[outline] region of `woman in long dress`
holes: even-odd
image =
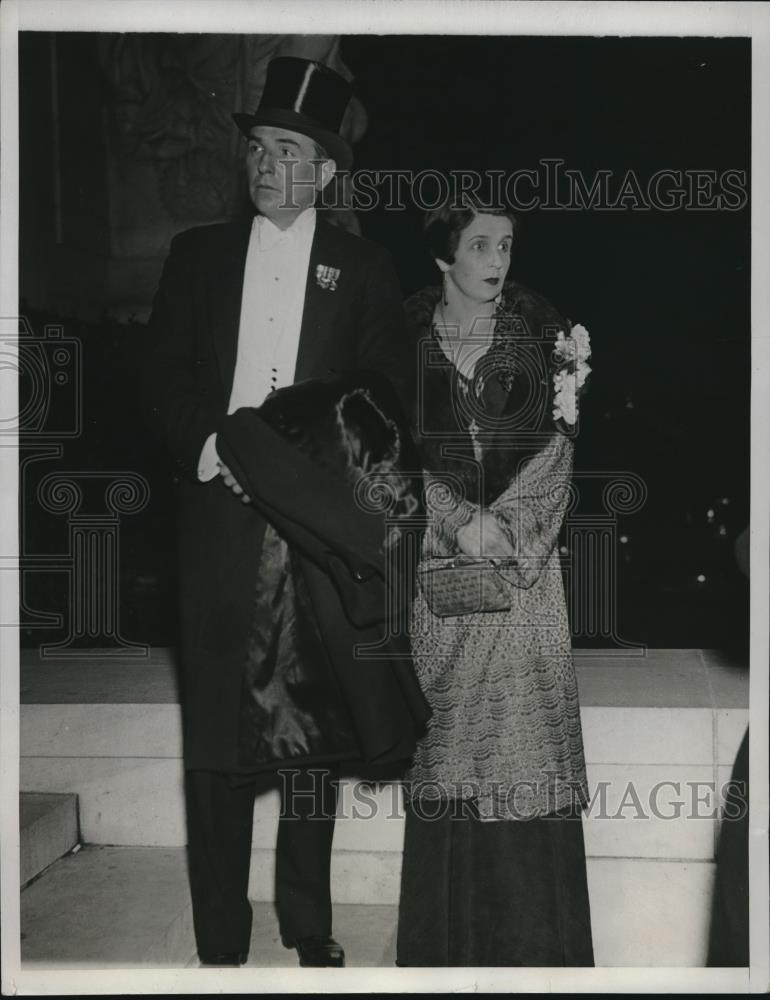
[[[578,698],[558,548],[559,533],[569,503],[577,393],[587,373],[588,341],[583,327],[572,329],[546,300],[507,278],[515,222],[509,213],[468,202],[461,209],[445,206],[427,215],[425,230],[428,246],[443,276],[443,284],[418,291],[407,303],[407,316],[420,361],[415,431],[425,471],[428,518],[411,629],[415,668],[434,713],[405,778],[406,826],[399,914],[397,964],[405,966],[496,966],[593,965],[593,955],[581,814],[588,799]],[[503,610],[441,616],[431,610],[431,569],[458,555],[499,559]]]

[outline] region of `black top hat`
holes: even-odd
[[[337,73],[319,62],[288,56],[274,58],[268,65],[266,81],[259,107],[254,114],[233,112],[233,120],[248,138],[253,126],[262,125],[286,128],[307,136],[319,143],[336,162],[338,169],[347,170],[351,166],[353,157],[351,147],[338,133],[353,90],[350,83]]]

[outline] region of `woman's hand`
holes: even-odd
[[[501,558],[514,556],[514,549],[500,527],[493,514],[484,510],[475,513],[471,521],[459,528],[456,536],[459,549],[464,554],[472,556],[496,557]]]

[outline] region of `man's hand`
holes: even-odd
[[[469,522],[457,530],[457,543],[462,553],[472,556],[497,557],[510,557],[514,555],[513,547],[498,524],[493,514],[488,511],[478,511]]]
[[[228,486],[236,495],[241,497],[242,502],[246,503],[250,503],[250,497],[246,495],[241,487],[228,467],[219,461],[219,471],[224,480],[226,486]]]

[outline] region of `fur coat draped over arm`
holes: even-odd
[[[382,763],[408,758],[429,712],[412,667],[405,618],[413,590],[415,532],[419,533],[421,484],[409,430],[388,382],[369,373],[305,381],[273,393],[259,409],[243,408],[226,419],[218,437],[219,454],[268,523],[262,552],[248,660],[244,672],[239,746],[243,763],[265,768],[287,761],[302,763],[335,759]]]

